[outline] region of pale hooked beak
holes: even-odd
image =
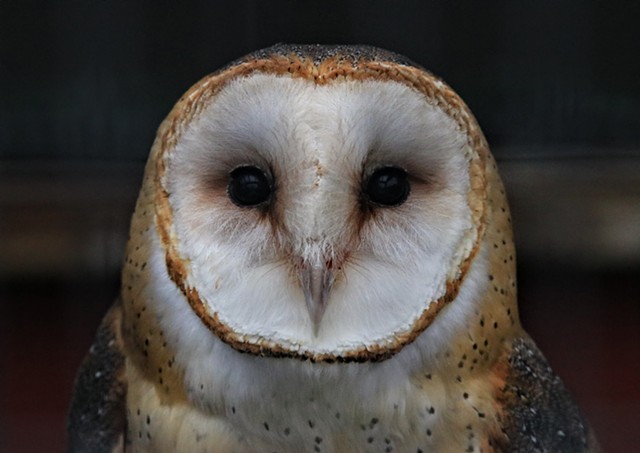
[[[335,279],[333,272],[324,265],[318,266],[309,265],[300,271],[300,276],[301,284],[310,318],[312,322],[315,336],[318,334],[320,323],[327,306],[330,291]]]

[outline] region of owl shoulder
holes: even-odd
[[[102,320],[88,354],[83,361],[76,377],[67,422],[69,452],[89,452],[96,453],[103,452],[122,451],[126,429],[126,394],[125,363],[121,331],[122,311],[120,301],[117,300]]]
[[[510,347],[498,366],[501,370],[503,384],[498,391],[498,401],[502,409],[502,430],[504,437],[496,443],[502,446],[504,451],[515,452],[599,452],[600,450],[592,431],[561,380],[553,371],[545,358],[533,340],[526,335],[513,340]]]

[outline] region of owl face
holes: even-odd
[[[197,85],[190,95],[195,99],[190,117],[168,127],[174,135],[166,135],[157,160],[157,220],[170,274],[195,311],[215,335],[237,349],[266,355],[288,355],[327,361],[384,358],[400,349],[429,325],[439,311],[455,294],[466,273],[466,264],[477,248],[479,228],[476,192],[481,177],[471,170],[478,157],[462,121],[453,117],[436,96],[449,88],[425,72],[419,71],[436,93],[430,95],[402,78],[358,77],[360,69],[318,82],[318,78],[262,67],[234,74],[233,68]]]

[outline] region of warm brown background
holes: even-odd
[[[369,43],[403,53],[446,79],[472,107],[498,159],[512,205],[518,251],[520,303],[523,321],[582,406],[608,452],[633,452],[640,446],[640,116],[640,3],[597,1],[480,2],[410,1],[245,1],[211,2],[203,0],[178,5],[168,2],[0,2],[0,452],[62,452],[65,447],[64,418],[75,369],[87,349],[100,318],[118,291],[118,271],[142,166],[159,122],[184,90],[203,75],[249,51],[278,42]]]

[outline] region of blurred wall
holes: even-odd
[[[330,43],[366,43],[383,47],[405,54],[448,81],[470,105],[494,146],[572,144],[571,154],[600,155],[603,147],[617,154],[635,153],[640,136],[640,88],[639,65],[640,33],[637,23],[640,7],[636,2],[579,1],[489,2],[404,1],[400,2],[330,0],[322,2],[289,1],[185,2],[2,2],[0,9],[1,100],[0,105],[0,159],[86,159],[138,161],[144,159],[157,125],[183,91],[204,75],[250,51],[279,42]],[[508,148],[504,157],[519,155],[519,151]]]

